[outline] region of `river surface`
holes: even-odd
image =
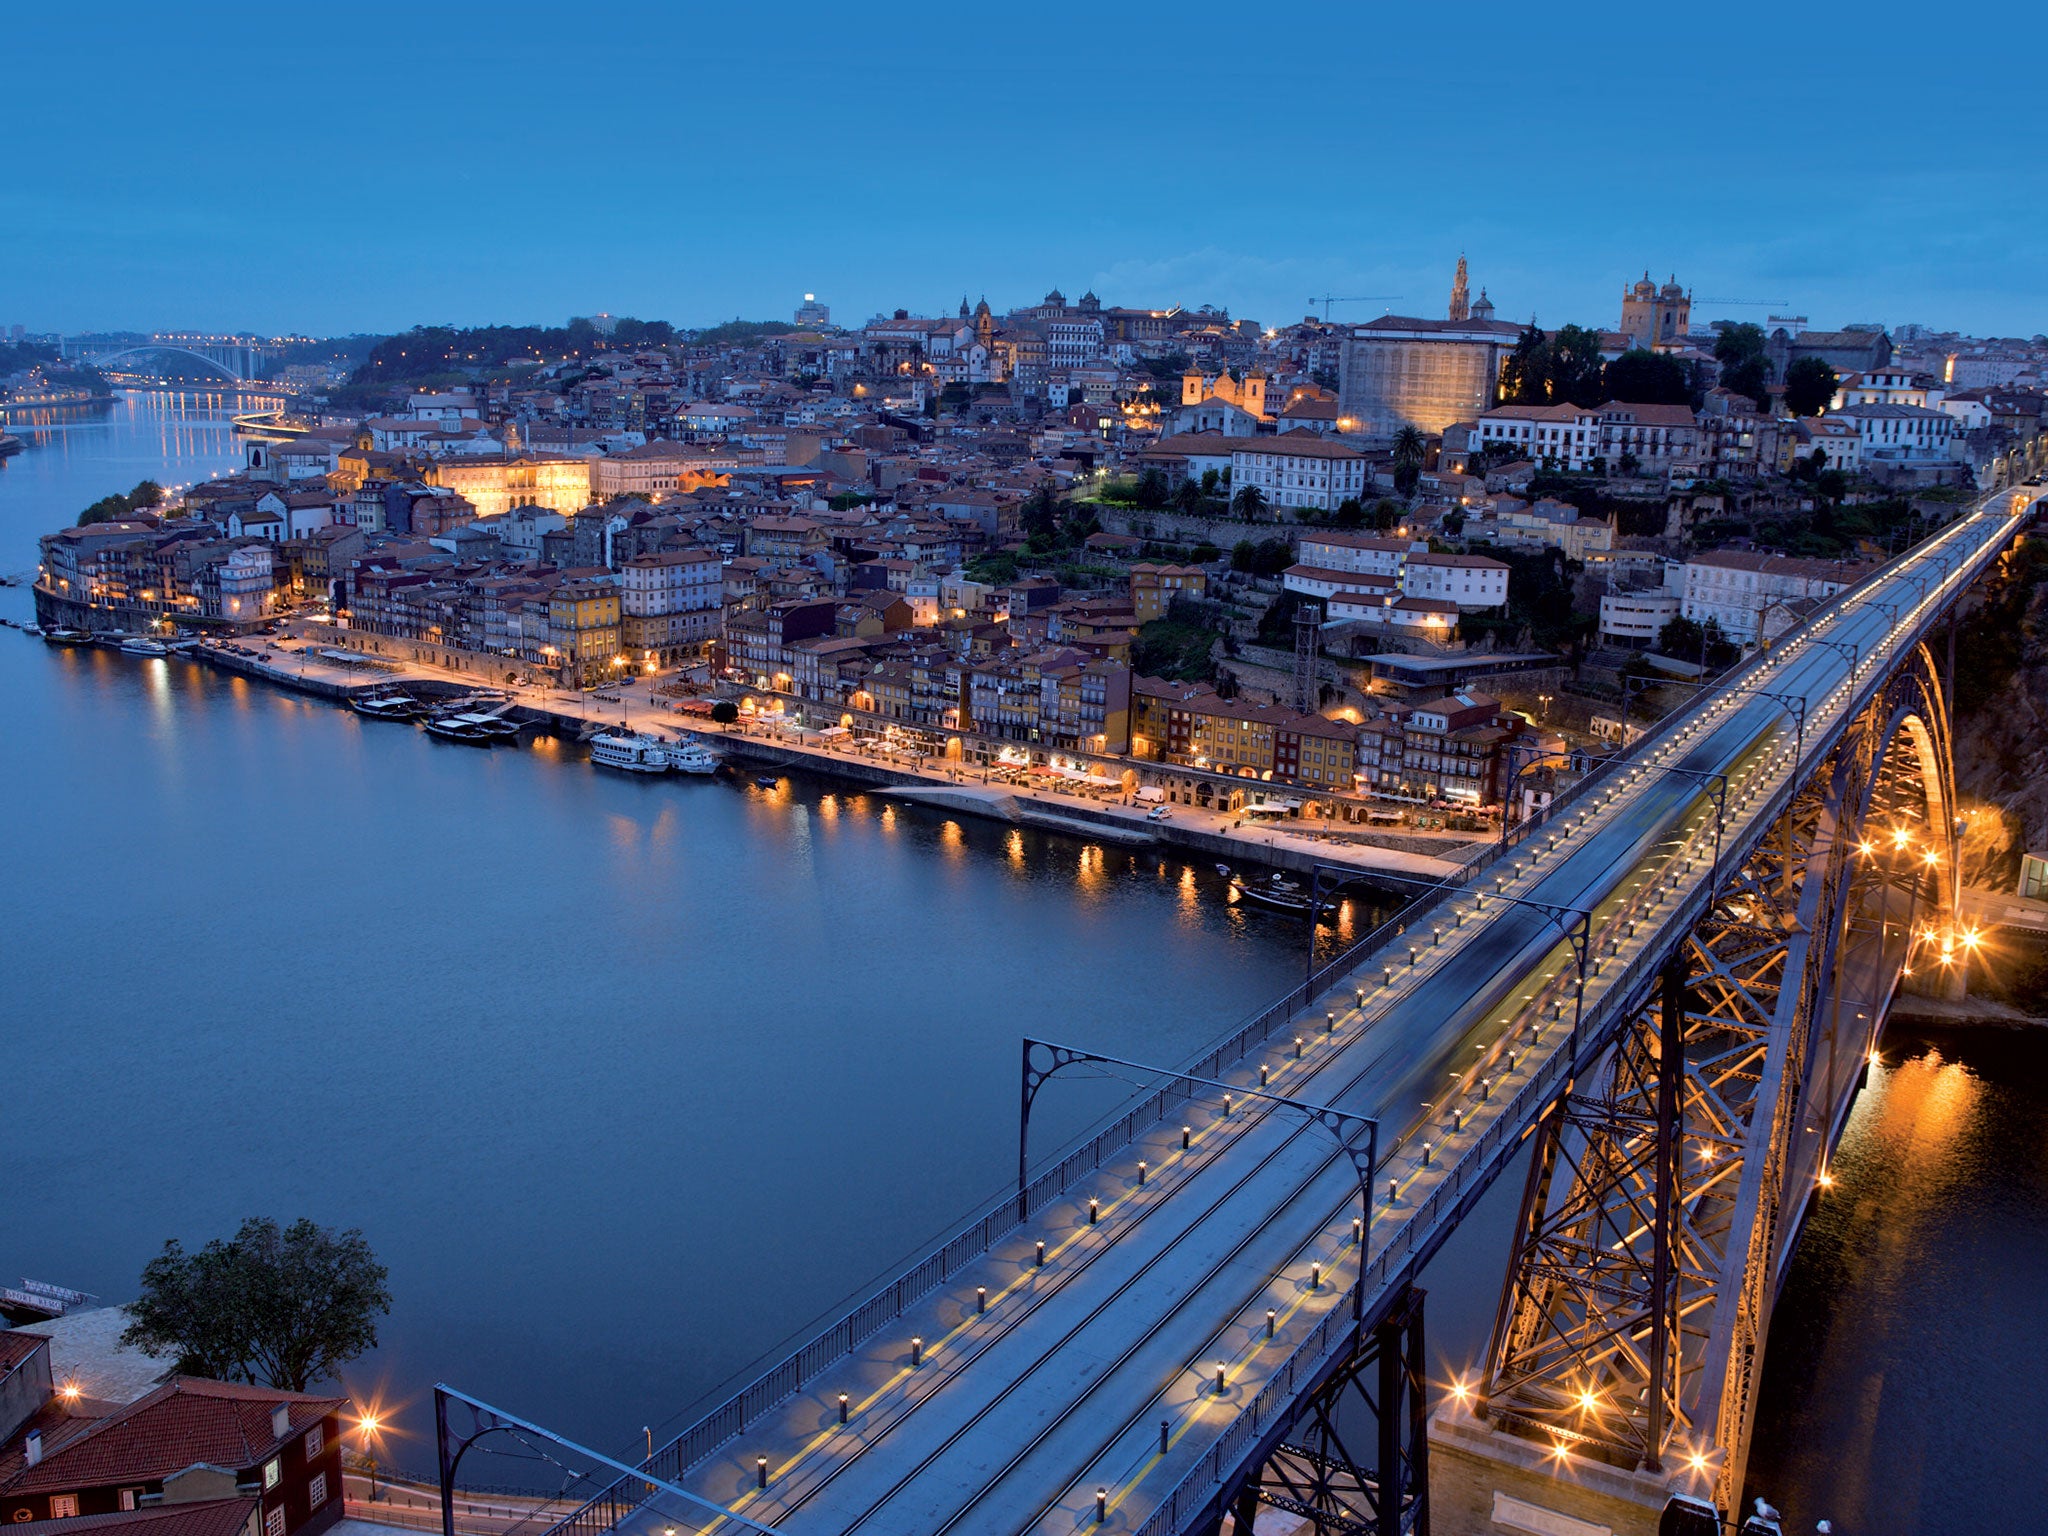
[[[381,1349],[346,1372],[350,1392],[401,1409],[393,1461],[428,1471],[427,1388],[441,1378],[587,1443],[622,1454],[924,1244],[1001,1186],[1015,1165],[1018,1039],[1028,1033],[1146,1060],[1182,1061],[1293,983],[1304,965],[1299,927],[1229,907],[1203,865],[888,804],[822,780],[646,782],[595,773],[572,747],[478,752],[181,662],[52,649],[0,630],[0,931],[7,935],[0,1026],[1,1283],[23,1273],[123,1300],[166,1237],[196,1246],[256,1213],[362,1228],[392,1274]],[[1834,1516],[1838,1532],[1986,1529],[1945,1518],[1944,1477],[1999,1471],[1997,1439],[1959,1458],[1943,1431],[2040,1374],[2045,1040],[1966,1035],[1907,1055],[1857,1107],[1832,1194],[1799,1258],[1769,1353],[1755,1483],[1790,1513]],[[29,451],[0,464],[0,574],[32,569],[36,535],[143,477],[186,483],[240,464],[226,397],[131,393],[93,413],[20,428]],[[1483,1353],[1521,1179],[1511,1170],[1426,1274],[1432,1354],[1446,1377]],[[1033,1146],[1048,1149],[1109,1107],[1100,1089],[1077,1084],[1040,1097]],[[28,594],[0,589],[0,616],[27,618]]]

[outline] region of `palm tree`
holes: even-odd
[[[1248,485],[1238,490],[1234,498],[1234,508],[1237,513],[1248,521],[1254,521],[1266,506],[1266,498],[1262,490],[1256,485]]]
[[[1423,434],[1412,425],[1404,425],[1395,433],[1392,446],[1395,463],[1399,466],[1420,468],[1427,451],[1427,442]]]

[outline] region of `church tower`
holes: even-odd
[[[1462,252],[1458,260],[1448,308],[1448,319],[1455,322],[1467,321],[1470,317],[1470,309],[1467,262]]]

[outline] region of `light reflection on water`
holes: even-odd
[[[1855,1107],[1832,1171],[1835,1185],[1815,1203],[1772,1321],[1749,1484],[1787,1514],[1786,1531],[1808,1531],[1823,1517],[1843,1533],[1964,1533],[2041,1528],[2048,1501],[2048,1460],[2026,1410],[2048,1369],[2048,1342],[2040,1279],[2048,1262],[2048,1033],[1987,1030],[1886,1035],[1883,1057]]]

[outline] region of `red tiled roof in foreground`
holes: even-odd
[[[261,1501],[254,1498],[234,1498],[179,1504],[166,1504],[134,1510],[67,1518],[61,1525],[66,1536],[81,1532],[119,1532],[123,1536],[207,1536],[242,1536],[252,1529],[252,1521]]]
[[[272,1432],[271,1411],[276,1404],[289,1404],[287,1440],[343,1406],[345,1400],[180,1376],[47,1451],[42,1461],[31,1467],[11,1454],[0,1466],[0,1495],[155,1481],[201,1462],[236,1470],[253,1468],[273,1455],[283,1440]]]

